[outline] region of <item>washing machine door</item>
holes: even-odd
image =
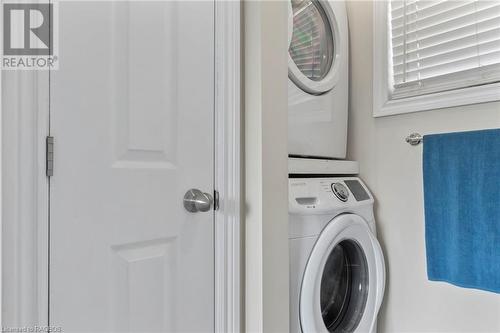
[[[320,235],[311,253],[305,270],[300,293],[300,316],[301,328],[304,333],[329,332],[360,332],[367,333],[376,331],[376,317],[382,301],[385,283],[385,269],[383,256],[378,242],[365,221],[356,214],[344,214],[333,219],[324,229]]]
[[[299,88],[311,94],[317,95],[330,91],[339,80],[340,58],[347,55],[347,50],[341,50],[347,45],[343,40],[348,33],[339,30],[345,28],[345,8],[343,2],[316,0],[291,0],[291,10],[289,10],[289,55],[288,59],[289,77]]]

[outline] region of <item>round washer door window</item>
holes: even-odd
[[[356,241],[347,239],[342,241],[335,246],[329,255],[324,268],[321,280],[320,299],[321,313],[324,324],[329,332],[354,332],[362,318],[365,308],[368,296],[369,277],[368,271],[367,260],[361,247]]]

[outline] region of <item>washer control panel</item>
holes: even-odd
[[[373,198],[366,187],[359,178],[353,177],[331,177],[327,178],[289,178],[289,211],[292,213],[301,213],[308,212],[314,214],[320,214],[332,211],[338,209],[346,209],[349,207],[356,207],[362,205],[373,204]]]
[[[370,198],[370,196],[363,186],[359,180],[345,180],[344,182],[354,196],[357,201],[362,201],[371,199]]]

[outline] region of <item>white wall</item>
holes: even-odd
[[[246,333],[263,332],[267,333],[288,332],[288,278],[288,201],[287,126],[287,3],[283,1],[244,1],[245,74],[244,78],[245,90],[245,214],[245,252],[246,256],[245,275],[245,311]]]
[[[379,235],[386,256],[388,277],[385,299],[379,321],[380,333],[394,332],[500,332],[500,295],[456,287],[443,283],[426,281],[421,157],[422,147],[411,147],[403,139],[410,133],[415,131],[424,134],[500,127],[500,102],[373,119],[372,111],[372,2],[350,1],[347,5],[350,24],[351,59],[349,158],[360,161],[361,175],[374,193],[377,202],[376,211]]]

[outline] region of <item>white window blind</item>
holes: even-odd
[[[422,0],[391,0],[390,5],[390,37],[392,53],[392,71],[393,85],[392,98],[396,99],[492,83],[500,81],[500,0],[489,1],[483,0],[440,1]]]

